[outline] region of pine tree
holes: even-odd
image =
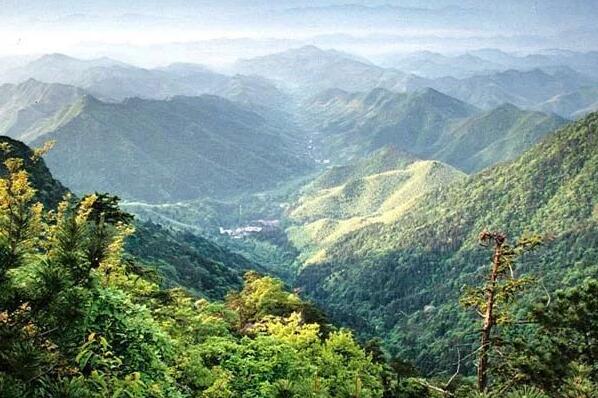
[[[479,392],[485,392],[487,388],[489,368],[489,357],[493,347],[493,331],[496,326],[507,323],[509,319],[508,307],[519,292],[529,284],[530,278],[516,278],[514,270],[514,264],[517,257],[539,245],[542,241],[541,237],[536,236],[519,240],[513,247],[508,244],[506,235],[502,233],[483,231],[478,239],[483,246],[493,245],[493,256],[488,276],[483,286],[475,288],[469,287],[461,299],[462,306],[472,307],[482,319],[481,336],[477,367],[477,383]]]

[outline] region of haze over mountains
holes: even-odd
[[[0,161],[0,206],[0,396],[113,396],[208,397],[437,398],[508,397],[584,397],[598,389],[596,366],[598,263],[598,37],[595,4],[588,0],[566,2],[442,0],[336,1],[195,1],[63,2],[51,8],[48,0],[26,6],[12,0],[0,20]],[[473,378],[484,348],[500,341],[500,351],[490,351],[489,391]],[[475,302],[484,322],[460,306]],[[496,245],[480,246],[480,236],[492,236]],[[494,328],[485,343],[479,327]],[[464,293],[479,292],[480,304]]]
[[[453,268],[467,269],[463,260],[479,254],[470,246],[473,234],[486,223],[520,233],[525,222],[556,235],[558,245],[576,237],[588,239],[588,210],[596,194],[588,178],[593,173],[595,142],[594,111],[598,110],[598,59],[594,52],[548,51],[521,56],[494,49],[481,49],[454,56],[428,52],[409,55],[388,54],[380,64],[355,54],[310,45],[237,61],[232,67],[216,70],[194,63],[177,63],[148,69],[107,58],[84,60],[60,54],[46,55],[0,71],[0,133],[38,147],[49,139],[56,144],[45,160],[54,175],[76,193],[107,191],[123,197],[144,222],[129,250],[157,268],[171,285],[182,285],[200,294],[221,298],[228,286],[237,286],[244,269],[275,273],[304,290],[339,321],[358,329],[363,336],[383,335],[387,346],[425,368],[440,371],[448,362],[436,363],[404,348],[405,340],[427,345],[429,336],[415,337],[409,322],[426,322],[434,329],[445,315],[455,325],[453,309],[440,304],[454,298],[449,287],[426,288],[428,277],[454,287],[467,276]],[[378,287],[386,296],[361,293],[373,265],[379,267],[372,277],[390,281]],[[525,210],[517,220],[511,204],[489,205],[489,201],[504,196],[522,201]],[[589,202],[565,202],[566,193],[579,189]],[[586,141],[586,152],[575,159],[571,147]],[[422,315],[422,306],[434,306],[442,315]],[[508,218],[492,220],[490,209],[504,215],[510,205]],[[550,187],[540,196],[540,180],[545,178]],[[444,338],[433,351],[438,355],[448,344]],[[398,311],[407,314],[405,320],[389,315]],[[519,176],[508,183],[503,180],[514,173]],[[566,263],[563,267],[578,270],[577,265]],[[170,226],[175,231],[165,230],[157,222]],[[566,228],[562,222],[571,223],[575,231]],[[334,282],[342,274],[344,283]]]
[[[47,159],[57,176],[75,190],[110,189],[131,200],[172,201],[236,194],[252,187],[255,192],[274,183],[310,172],[314,164],[325,160],[340,163],[390,145],[425,159],[436,159],[469,173],[514,157],[570,118],[579,117],[595,109],[597,82],[574,68],[586,71],[594,53],[555,52],[522,58],[495,50],[480,50],[477,55],[443,58],[446,73],[460,74],[453,61],[460,64],[543,65],[544,69],[491,71],[462,78],[447,75],[433,79],[378,66],[360,56],[309,46],[237,62],[231,75],[212,71],[202,65],[178,63],[148,70],[107,58],[82,60],[59,54],[47,55],[6,71],[1,78],[11,82],[0,86],[1,133],[36,145],[51,138],[57,140],[56,150]],[[112,178],[105,178],[112,166],[124,161],[129,165]],[[94,171],[79,175],[71,171],[91,164]],[[226,98],[232,102],[211,97],[193,98],[207,93]],[[176,153],[181,167],[172,165],[171,154]],[[553,65],[569,59],[570,65]],[[158,188],[148,190],[149,180]],[[146,139],[150,131],[155,139]],[[473,58],[486,59],[482,64]]]

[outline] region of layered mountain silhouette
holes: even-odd
[[[426,159],[438,159],[468,172],[477,171],[501,161],[511,159],[536,142],[542,136],[565,123],[564,119],[554,115],[522,110],[511,104],[502,105],[485,113],[470,105],[432,89],[426,89],[412,93],[396,93],[379,88],[366,93],[350,93],[340,90],[330,90],[307,101],[305,107],[306,124],[312,129],[320,132],[321,146],[329,149],[329,155],[341,159],[346,159],[390,145]]]

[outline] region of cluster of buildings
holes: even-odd
[[[221,235],[226,235],[232,238],[237,239],[243,238],[251,235],[270,232],[278,228],[280,224],[280,220],[257,220],[250,223],[250,225],[234,228],[236,229],[226,229],[220,226],[219,230]]]

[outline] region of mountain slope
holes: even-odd
[[[549,290],[598,274],[596,259],[598,255],[598,185],[595,177],[598,172],[598,113],[593,113],[578,122],[568,125],[535,146],[513,162],[490,169],[443,189],[431,191],[409,212],[403,214],[390,224],[377,223],[357,230],[323,250],[316,263],[303,268],[297,280],[298,286],[320,302],[340,320],[360,328],[364,335],[383,334],[393,349],[428,370],[447,370],[453,367],[453,361],[437,362],[440,353],[456,355],[451,346],[470,343],[472,335],[467,331],[474,323],[457,308],[457,299],[464,284],[475,284],[480,267],[489,261],[489,252],[477,244],[477,235],[484,229],[505,231],[512,240],[525,233],[538,233],[549,237],[542,249],[524,259],[517,272],[531,272],[541,277]],[[455,332],[457,323],[466,331]],[[539,286],[537,295],[544,294]]]
[[[151,222],[136,222],[136,231],[126,242],[127,253],[134,255],[148,267],[156,269],[163,278],[163,284],[169,287],[182,286],[199,295],[215,299],[221,299],[231,290],[239,288],[242,284],[242,275],[249,270],[264,271],[263,268],[240,255],[233,253],[204,238],[188,233],[174,231]],[[69,191],[60,182],[53,178],[43,159],[33,162],[31,158],[33,152],[26,144],[0,135],[0,144],[8,144],[11,150],[7,153],[0,151],[0,177],[5,174],[4,159],[15,156],[24,160],[25,169],[29,173],[32,186],[37,190],[37,198],[47,209],[54,209]]]
[[[17,85],[7,84],[0,86],[0,133],[25,142],[30,142],[46,131],[51,131],[67,121],[77,112],[73,109],[85,94],[84,90],[71,86],[53,83],[44,83],[30,79]]]
[[[288,231],[292,242],[303,251],[302,256],[306,264],[317,262],[324,249],[341,241],[345,236],[369,225],[378,223],[391,224],[403,214],[416,206],[425,193],[440,189],[464,178],[465,174],[449,166],[436,161],[422,161],[391,148],[385,148],[360,161],[357,165],[331,168],[305,188],[303,193],[291,206],[288,212],[288,217],[294,224]]]
[[[347,158],[353,155],[367,153],[387,145],[392,145],[402,150],[422,156],[430,152],[434,143],[438,141],[449,125],[478,112],[474,107],[431,89],[427,89],[413,93],[395,93],[380,87],[366,93],[349,93],[337,90],[330,90],[308,101],[305,107],[305,122],[312,130],[321,132],[322,142],[318,144],[336,158]]]
[[[598,87],[587,87],[574,92],[557,95],[542,103],[537,106],[537,108],[545,112],[552,112],[567,118],[573,119],[585,116],[586,114],[598,110]]]
[[[96,190],[114,192],[126,198],[153,202],[192,199],[204,196],[224,196],[248,190],[256,190],[269,186],[307,169],[306,163],[295,152],[293,139],[281,128],[271,124],[259,115],[225,99],[213,96],[177,97],[166,101],[131,99],[119,104],[104,103],[88,96],[78,115],[56,130],[41,137],[39,141],[54,139],[58,143],[46,159],[55,174],[76,192],[84,192]]]
[[[290,97],[276,87],[270,80],[257,76],[235,75],[219,86],[213,93],[248,106],[256,106],[265,107],[274,110],[283,110],[288,109],[292,101]]]
[[[163,284],[168,287],[182,286],[196,294],[214,299],[222,299],[227,293],[241,286],[245,272],[252,270],[264,272],[263,268],[240,255],[232,252],[205,238],[186,232],[179,232],[149,221],[137,222],[136,231],[126,242],[126,251],[142,261],[146,266],[157,269],[164,279]]]
[[[540,138],[566,123],[565,120],[555,115],[522,110],[510,104],[505,104],[491,110],[469,118],[456,126],[437,145],[438,150],[429,157],[446,162],[466,172],[472,172],[480,170],[502,161],[512,160],[524,150],[537,142]]]
[[[408,93],[394,93],[384,89],[378,88],[366,93],[350,93],[340,90],[329,90],[306,102],[304,109],[304,124],[314,131],[318,131],[320,139],[316,144],[331,158],[343,160],[375,150],[386,145],[391,145],[425,159],[434,159],[442,161],[468,172],[474,172],[499,162],[512,159],[547,133],[564,124],[565,120],[557,116],[522,110],[510,104],[505,104],[486,112],[482,112],[463,102],[431,89]]]

